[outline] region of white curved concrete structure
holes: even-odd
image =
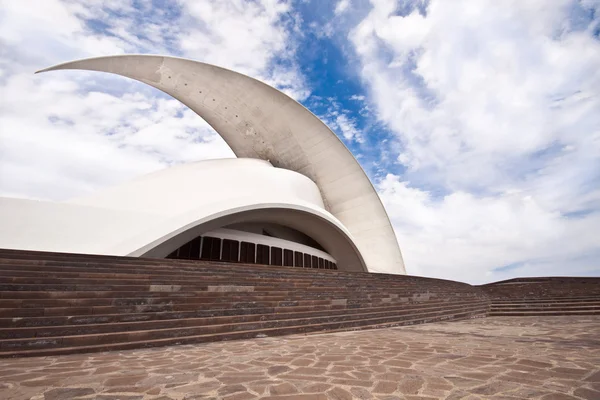
[[[318,188],[311,180],[295,172],[274,167],[266,161],[242,158],[203,161],[181,165],[146,175],[128,183],[104,190],[87,197],[59,203],[0,198],[0,247],[18,249],[97,254],[164,257],[193,238],[226,226],[243,223],[277,224],[301,232],[319,243],[328,254],[336,260],[341,269],[352,271],[367,271],[366,265],[350,233],[339,220],[325,210]]]
[[[259,81],[226,69],[190,60],[170,57],[142,55],[124,55],[80,60],[59,65],[42,70],[81,69],[109,72],[139,80],[163,91],[184,103],[210,124],[224,139],[238,157],[256,158],[270,161],[276,167],[288,169],[303,174],[315,182],[320,190],[326,209],[338,219],[350,232],[370,272],[406,273],[398,243],[385,210],[375,190],[363,170],[350,152],[333,132],[320,120],[304,107],[283,93]]]
[[[194,61],[170,57],[139,55],[127,55],[75,61],[42,70],[81,69],[110,72],[142,81],[171,95],[191,108],[220,134],[239,158],[235,160],[206,161],[168,169],[82,199],[78,199],[59,205],[44,204],[50,209],[37,214],[43,221],[50,212],[63,218],[45,222],[68,237],[50,237],[43,224],[35,223],[40,234],[35,249],[44,250],[85,252],[106,254],[164,256],[198,235],[236,223],[278,224],[308,237],[338,262],[340,269],[401,274],[406,273],[398,243],[382,203],[365,173],[348,149],[326,125],[301,105],[283,93],[259,81],[226,69]],[[0,232],[0,247],[28,248],[25,239],[6,247],[16,238],[7,238],[6,228]],[[21,203],[17,208],[13,203],[9,209],[32,208]],[[67,209],[74,210],[75,219],[68,215]],[[18,212],[5,216],[12,221]],[[109,221],[119,219],[112,227]]]

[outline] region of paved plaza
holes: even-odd
[[[306,400],[317,399],[508,399],[600,399],[600,317],[501,317],[383,329],[311,335],[301,335],[129,351],[39,358],[0,359],[0,399],[102,399],[107,400],[162,399],[224,399],[233,400],[256,399]]]

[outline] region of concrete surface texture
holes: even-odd
[[[366,265],[354,239],[346,227],[325,208],[319,189],[315,183],[300,173],[274,167],[267,161],[245,158],[233,158],[189,163],[149,174],[117,186],[103,190],[86,197],[62,203],[16,199],[0,198],[0,248],[94,254],[163,257],[197,236],[232,223],[249,222],[278,223],[301,231],[319,242],[345,271],[366,271]]]
[[[274,400],[349,399],[407,399],[412,400],[455,399],[541,399],[545,400],[600,399],[600,317],[572,317],[491,318],[366,331],[280,337],[167,348],[55,357],[6,359],[0,363],[0,399],[123,399],[226,399],[233,400],[265,398]]]
[[[373,186],[357,161],[335,134],[318,118],[301,105],[283,93],[259,81],[235,72],[207,64],[179,58],[143,55],[123,55],[80,60],[59,65],[43,70],[79,69],[109,72],[141,81],[165,92],[184,103],[210,124],[223,138],[238,157],[255,158],[269,161],[273,166],[297,172],[311,179],[318,186],[326,209],[347,228],[363,257],[369,271],[396,274],[405,274],[405,268],[395,234],[385,210]]]

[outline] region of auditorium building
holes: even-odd
[[[174,166],[86,196],[62,202],[38,201],[0,197],[0,248],[58,252],[159,258],[196,259],[239,263],[399,274],[406,274],[398,243],[386,212],[372,184],[355,158],[335,134],[318,118],[292,98],[262,82],[226,69],[190,60],[170,57],[141,55],[125,55],[80,60],[48,68],[44,71],[75,69],[109,72],[140,81],[159,89],[184,103],[211,125],[233,150],[238,158],[201,161]]]

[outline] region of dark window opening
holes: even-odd
[[[191,242],[189,242],[185,244],[179,249],[179,258],[184,259],[189,259],[190,256]]]
[[[293,266],[294,260],[293,252],[292,250],[284,249],[284,266]]]
[[[312,261],[311,266],[312,264],[312,268],[318,268],[318,257],[316,256],[311,256]]]
[[[200,258],[203,260],[219,261],[221,257],[221,238],[209,237],[208,236],[203,238],[201,256]]]
[[[277,247],[271,247],[271,265],[273,265],[282,266],[283,264],[282,249]]]
[[[180,249],[177,249],[165,257],[168,259],[177,259],[178,257],[178,250]]]
[[[304,254],[304,262],[303,264],[304,268],[311,268],[311,256],[308,254]]]
[[[257,246],[257,252],[256,263],[259,264],[269,265],[270,261],[270,254],[269,246],[265,245],[259,244]]]
[[[299,252],[294,252],[295,262],[294,262],[296,267],[303,267],[303,253]]]
[[[247,242],[241,242],[240,262],[254,264],[255,262],[255,244]]]
[[[198,260],[200,257],[200,253],[201,237],[197,237],[190,242],[190,251],[189,258],[194,260]]]
[[[199,236],[186,243],[179,248],[168,254],[165,258],[172,259],[183,259],[220,261],[279,266],[293,266],[302,268],[313,268],[337,270],[338,268],[336,263],[316,256],[296,251],[247,242],[241,242],[230,239],[223,239],[209,236],[201,237]],[[270,236],[266,231],[262,231]]]
[[[239,258],[239,241],[227,239],[223,239],[222,248],[222,255],[221,259],[224,261],[234,262],[238,262]]]

